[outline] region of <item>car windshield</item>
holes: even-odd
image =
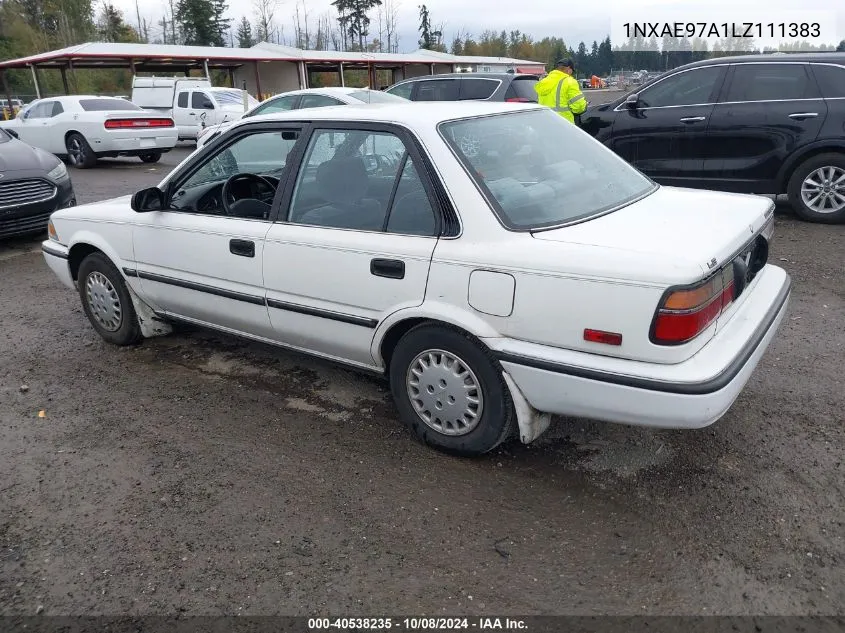
[[[113,98],[96,98],[94,99],[80,99],[79,103],[83,110],[88,111],[106,111],[125,110],[138,111],[143,109],[128,100]]]
[[[504,225],[515,230],[532,230],[585,220],[616,209],[641,197],[656,189],[656,184],[600,143],[549,109],[542,109],[445,122],[439,126],[441,135],[464,164],[471,176],[490,202]]]
[[[211,93],[219,105],[242,105],[244,96],[242,91],[238,90],[216,90]]]
[[[362,90],[349,93],[349,96],[366,103],[390,103],[407,102],[408,100],[402,97],[393,94],[389,94],[373,90]]]

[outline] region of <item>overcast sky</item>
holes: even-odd
[[[800,0],[801,12],[796,13],[794,0],[710,0],[706,3],[677,0],[642,0],[623,2],[612,0],[590,0],[586,2],[564,2],[560,0],[518,0],[518,10],[506,9],[506,0],[395,0],[399,8],[400,53],[418,49],[418,6],[424,2],[428,6],[433,22],[445,24],[445,42],[448,46],[455,31],[467,31],[476,35],[489,28],[496,31],[518,29],[535,37],[560,36],[573,48],[582,40],[589,44],[610,35],[612,22],[618,24],[631,15],[638,20],[705,20],[717,22],[756,20],[766,22],[802,19],[808,10],[828,11],[839,3],[829,0]],[[283,24],[285,37],[293,38],[293,14],[298,0],[280,0],[276,21]],[[161,17],[165,0],[137,0],[143,17],[155,24]],[[336,18],[330,0],[305,0],[313,24],[318,16],[328,11]],[[245,14],[254,22],[251,0],[229,0],[233,22]],[[113,0],[114,4],[122,9],[128,22],[136,23],[135,0]],[[829,40],[837,42],[845,36],[845,10],[836,19],[835,34]],[[372,24],[370,38],[377,36],[377,25]],[[375,11],[371,18],[375,23]]]

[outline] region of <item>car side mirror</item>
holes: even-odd
[[[164,209],[165,195],[158,187],[153,187],[136,192],[132,197],[131,202],[131,208],[135,211],[141,213],[156,211]]]
[[[630,108],[635,107],[639,102],[639,93],[635,93],[628,96],[625,100],[625,105]]]

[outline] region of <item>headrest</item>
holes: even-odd
[[[367,172],[363,160],[359,157],[334,158],[321,164],[318,168],[316,176],[316,181],[320,188],[320,193],[327,202],[334,204],[355,203],[360,201],[367,192],[369,185]]]

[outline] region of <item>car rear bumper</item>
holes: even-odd
[[[69,266],[69,248],[52,240],[46,240],[42,242],[42,249],[43,255],[48,266],[57,276],[64,285],[72,289],[76,289]]]
[[[166,152],[173,148],[178,141],[178,132],[175,127],[165,131],[158,130],[123,132],[115,132],[90,140],[91,148],[98,154],[103,153],[136,154],[148,152]]]
[[[791,291],[791,280],[784,270],[768,265],[759,275],[754,290],[733,316],[699,352],[686,361],[676,364],[659,364],[610,358],[506,339],[497,343],[493,340],[487,341],[508,373],[531,405],[540,412],[620,423],[661,428],[693,429],[708,426],[723,416],[738,397],[768,347],[784,317]]]
[[[46,232],[50,214],[59,209],[75,206],[76,202],[75,195],[71,182],[68,178],[65,182],[56,183],[56,195],[48,200],[11,209],[0,210],[0,238]]]

